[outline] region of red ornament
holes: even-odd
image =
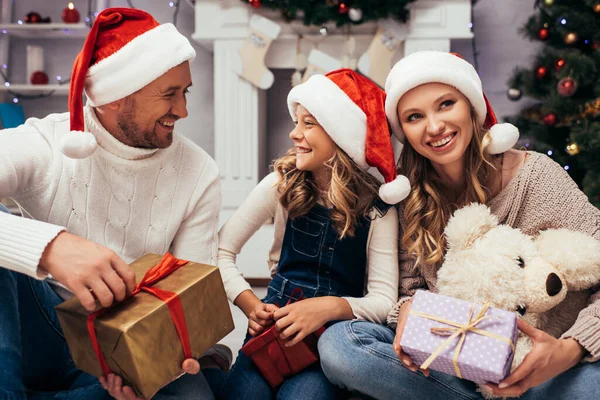
[[[560,95],[564,97],[568,97],[573,95],[576,91],[578,86],[576,81],[572,78],[571,77],[567,77],[560,80],[557,85],[557,90]]]
[[[250,5],[255,8],[260,8],[262,5],[261,0],[249,0]]]
[[[556,114],[551,112],[551,113],[546,114],[543,118],[544,123],[549,126],[552,126],[556,124],[557,120],[557,116]]]
[[[593,45],[593,49],[595,50],[599,48],[600,46],[600,44],[596,42],[594,42]]]
[[[42,22],[42,18],[40,14],[36,12],[32,11],[33,12],[29,12],[24,18],[24,22],[27,23],[38,23]]]
[[[549,30],[546,28],[541,28],[538,32],[538,37],[540,40],[544,40],[548,39],[549,35]]]
[[[74,3],[69,3],[67,7],[63,10],[62,14],[62,18],[63,22],[68,23],[78,23],[80,20],[80,15],[77,9],[76,10],[73,4]]]
[[[30,78],[30,80],[31,84],[36,85],[44,85],[49,83],[49,79],[47,74],[45,72],[41,71],[37,71],[33,72]]]
[[[348,13],[349,9],[349,7],[343,2],[339,4],[339,6],[338,10],[340,14],[344,14]]]
[[[541,66],[537,68],[536,73],[536,77],[539,79],[543,79],[547,74],[547,68],[543,66]]]
[[[566,61],[565,60],[561,58],[562,59],[558,59],[555,63],[555,68],[557,72],[561,71],[565,66],[566,65]]]

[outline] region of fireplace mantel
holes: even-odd
[[[307,27],[298,22],[288,23],[283,20],[278,12],[252,8],[238,0],[204,0],[195,2],[195,31],[192,38],[214,54],[214,156],[220,168],[223,197],[222,221],[226,220],[239,207],[266,172],[266,119],[267,105],[265,91],[258,89],[237,75],[234,68],[236,55],[249,32],[248,23],[254,11],[280,24],[282,28],[279,36],[270,47],[265,60],[266,66],[271,69],[294,68],[298,34],[307,39],[300,42],[303,53],[308,54],[318,40],[318,49],[339,59],[342,55],[347,32],[334,26],[327,26],[329,34],[323,39],[318,32],[318,27]],[[419,0],[410,4],[410,19],[400,27],[403,37],[402,43],[396,55],[396,59],[420,50],[432,50],[449,51],[451,40],[472,38],[471,26],[471,0]],[[238,261],[246,277],[268,277],[268,271],[263,267],[273,236],[272,226],[266,225],[246,245]],[[356,40],[356,56],[363,54],[367,49],[377,29],[377,23],[371,22],[352,27],[350,32]]]

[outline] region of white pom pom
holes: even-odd
[[[96,138],[90,132],[76,131],[70,131],[61,138],[60,144],[62,153],[69,158],[78,159],[83,159],[93,154],[97,146]]]
[[[411,186],[409,181],[404,175],[398,175],[392,182],[386,183],[381,185],[379,189],[379,197],[385,202],[392,205],[398,203],[407,197],[411,190]]]
[[[500,154],[505,152],[515,146],[519,138],[519,131],[514,125],[507,123],[502,123],[500,124],[496,124],[491,127],[490,132],[491,142],[486,149],[487,152],[491,154]]]

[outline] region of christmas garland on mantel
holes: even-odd
[[[357,25],[369,21],[390,18],[406,23],[408,15],[407,5],[417,0],[240,0],[256,8],[266,8],[280,11],[285,21],[292,21],[302,17],[304,25],[322,25],[329,22],[335,22],[337,27],[349,24]]]

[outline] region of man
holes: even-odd
[[[0,131],[0,197],[14,198],[30,220],[0,213],[0,296],[0,397],[17,399],[59,396],[91,399],[108,397],[107,388],[114,397],[134,398],[131,388],[120,388],[120,378],[112,376],[100,384],[98,379],[75,369],[53,307],[74,294],[88,310],[94,309],[96,300],[104,307],[122,299],[135,287],[135,277],[127,264],[146,253],[162,254],[170,250],[176,257],[214,265],[216,261],[217,227],[221,201],[219,175],[216,163],[204,151],[187,139],[173,132],[176,120],[187,117],[186,94],[192,84],[189,63],[195,56],[193,46],[170,24],[159,25],[147,12],[115,7],[99,14],[73,67],[69,103],[70,113],[54,114],[42,119],[30,119],[21,127]],[[204,399],[213,397],[202,375],[188,374],[167,386],[157,396]],[[183,370],[194,373],[199,367],[195,360],[186,360]],[[89,105],[81,105],[84,88]]]

